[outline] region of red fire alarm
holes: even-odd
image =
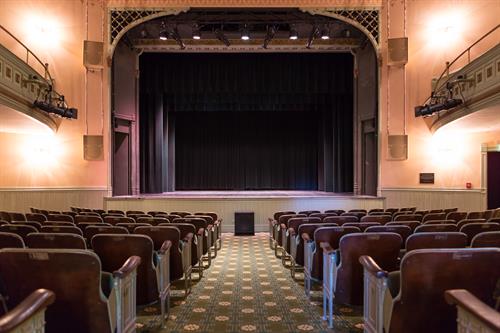
[[[472,183],[468,182],[466,184],[466,188],[469,189],[473,188],[472,187]]]

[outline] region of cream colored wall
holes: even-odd
[[[43,61],[49,64],[50,71],[55,81],[56,90],[65,96],[70,106],[78,108],[78,120],[64,120],[56,134],[51,136],[35,136],[0,133],[0,188],[73,188],[77,187],[106,188],[108,183],[108,111],[103,109],[107,107],[106,72],[87,73],[83,63],[83,39],[102,40],[102,6],[100,2],[90,0],[88,8],[90,28],[86,28],[86,2],[74,0],[60,1],[34,0],[0,0],[0,23],[17,37]],[[105,161],[85,161],[83,157],[83,134],[105,135]],[[19,47],[3,34],[1,42],[19,54]],[[88,89],[86,94],[86,76]]]
[[[500,141],[500,132],[478,134],[456,133],[437,133],[432,135],[421,118],[414,118],[414,106],[423,104],[431,92],[431,79],[441,74],[447,61],[451,61],[461,52],[487,32],[498,24],[498,15],[500,11],[500,2],[495,0],[469,0],[453,1],[431,0],[406,0],[406,35],[409,40],[409,60],[406,66],[406,102],[403,97],[405,93],[403,80],[404,74],[402,69],[383,66],[381,130],[381,169],[380,186],[382,190],[387,188],[452,189],[465,189],[466,182],[471,182],[474,188],[480,188],[481,172],[481,143]],[[387,134],[402,134],[406,131],[409,137],[408,161],[387,161]],[[404,37],[404,1],[390,1],[389,12],[389,38]],[[435,172],[435,185],[419,185],[419,172]],[[473,56],[483,52],[497,43],[500,38],[498,34],[473,50]],[[386,54],[386,42],[382,54]]]

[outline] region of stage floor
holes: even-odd
[[[377,196],[354,196],[353,193],[339,193],[319,191],[286,191],[271,190],[267,191],[183,191],[167,192],[155,194],[143,194],[131,196],[115,196],[108,199],[124,199],[128,198],[135,199],[146,199],[150,198],[155,199],[164,198],[209,199],[239,198],[303,198],[326,197],[354,198],[377,199]]]

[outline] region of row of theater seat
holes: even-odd
[[[368,278],[363,283],[363,270],[359,261],[362,256],[370,256],[386,272],[403,270],[415,255],[431,256],[434,251],[440,252],[449,251],[448,255],[440,256],[443,270],[449,258],[475,256],[498,258],[499,249],[466,249],[467,246],[478,247],[500,247],[500,225],[494,222],[480,223],[476,220],[468,221],[436,221],[420,219],[420,221],[392,221],[387,218],[378,222],[358,222],[359,216],[355,217],[357,222],[348,222],[352,215],[314,217],[314,213],[290,214],[290,212],[278,212],[270,222],[271,228],[270,243],[285,265],[289,258],[292,277],[299,266],[304,266],[305,284],[306,295],[310,293],[311,281],[323,281],[324,319],[328,318],[330,328],[332,324],[333,302],[360,305],[365,304],[365,332],[441,332],[453,330],[454,316],[449,316],[439,324],[432,320],[427,321],[426,316],[433,315],[432,311],[421,311],[417,316],[419,320],[413,321],[406,326],[400,324],[405,321],[403,304],[411,308],[407,299],[401,301],[405,288],[417,288],[403,285],[406,280],[398,273],[387,273],[384,283],[368,289]],[[436,280],[438,292],[445,285],[447,289],[466,288],[475,280],[457,279],[460,283],[452,284],[453,276],[442,272],[449,280],[442,279],[438,272],[429,272]],[[380,295],[380,290],[384,290],[398,301],[390,302],[386,296],[386,304],[392,304],[393,312],[387,311],[382,316],[384,301],[381,295],[370,308],[366,303],[370,295]],[[494,284],[487,282],[478,297],[490,305],[494,303],[492,297],[484,297],[484,290],[489,290],[493,294]],[[492,277],[500,278],[500,271],[496,267],[489,270],[491,283]],[[438,306],[439,311],[443,310],[444,295],[438,300],[432,299]],[[470,267],[485,265],[472,261]],[[453,232],[446,232],[449,225],[453,226]],[[378,313],[379,319],[375,324],[374,313]],[[381,317],[385,318],[385,327],[381,326]],[[425,279],[425,271],[421,271],[422,279]],[[449,308],[444,315],[451,314]],[[426,288],[433,289],[432,285]],[[382,215],[370,215],[377,217]]]
[[[120,212],[90,212],[80,211],[75,214],[42,213],[34,212],[46,218],[35,221],[26,221],[27,216],[19,213],[8,213],[8,221],[0,224],[0,250],[0,254],[5,260],[0,265],[0,276],[5,286],[3,301],[11,309],[37,288],[45,288],[55,292],[56,302],[47,310],[47,326],[50,331],[93,332],[133,331],[135,327],[135,305],[145,305],[160,299],[163,323],[168,312],[170,281],[184,280],[185,296],[190,292],[191,271],[196,270],[202,279],[204,269],[208,267],[220,248],[220,221],[215,213],[199,213],[195,215],[185,212],[178,214],[168,214],[161,212],[146,214],[136,211],[126,213]],[[89,280],[89,271],[96,271],[91,266],[97,266],[100,278],[85,282],[88,291],[74,291],[81,279]],[[66,316],[60,316],[66,310],[67,301],[76,306],[79,301],[89,305],[95,303],[96,308],[74,309]],[[15,280],[23,282],[25,288],[17,289]],[[40,265],[44,265],[44,273],[39,273]],[[41,274],[42,278],[31,279],[25,277],[35,277]],[[102,293],[108,298],[103,301]],[[113,294],[117,295],[118,305]],[[50,221],[51,217],[58,221]]]

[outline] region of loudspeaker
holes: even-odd
[[[254,212],[235,212],[234,219],[235,217],[235,235],[253,235],[255,234],[254,227]]]
[[[84,40],[83,56],[84,66],[88,69],[101,69],[104,67],[103,62],[103,58],[104,46],[103,42],[100,42]]]
[[[84,147],[84,159],[90,161],[104,160],[103,141],[103,135],[84,135],[84,141],[83,139]]]
[[[392,38],[388,39],[388,65],[393,66],[404,66],[408,61],[408,40],[407,36],[402,38]]]
[[[408,135],[388,135],[388,160],[406,160],[408,157]]]

